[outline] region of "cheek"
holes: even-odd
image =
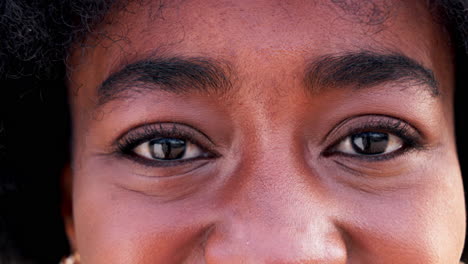
[[[418,173],[422,180],[407,189],[390,190],[384,193],[377,195],[370,193],[355,194],[348,196],[348,201],[342,204],[343,217],[340,223],[352,245],[352,250],[348,251],[350,260],[355,260],[359,263],[448,263],[445,261],[459,259],[463,247],[465,235],[465,221],[463,192],[460,172],[457,165],[448,166],[449,162],[438,168],[422,169]],[[377,258],[381,262],[374,262]]]
[[[75,187],[74,200],[74,216],[77,239],[77,247],[82,257],[83,263],[178,263],[190,256],[195,255],[194,251],[200,250],[204,235],[209,228],[209,213],[203,210],[207,207],[194,206],[195,201],[181,200],[167,204],[158,202],[152,197],[96,181],[86,183],[86,179],[92,177],[81,175],[75,175],[77,179]]]

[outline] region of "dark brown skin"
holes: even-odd
[[[131,4],[126,12],[116,12],[95,31],[105,30],[107,34],[126,35],[126,40],[89,39],[90,47],[84,51],[78,47],[71,58],[70,85],[73,120],[72,200],[73,216],[67,216],[69,238],[84,264],[111,263],[208,263],[369,263],[454,264],[459,262],[465,235],[465,217],[462,180],[456,153],[452,113],[453,73],[452,52],[446,41],[448,37],[421,1],[386,1],[390,6],[379,6],[390,15],[378,23],[365,23],[366,15],[347,12],[329,1],[250,1],[189,0],[168,2],[163,9],[158,10],[158,0],[152,5]],[[146,85],[144,89],[134,90],[142,83],[127,81],[127,90],[110,100],[100,100],[98,89],[107,78],[139,60],[175,57],[204,57],[219,61],[229,78],[230,87],[222,91],[211,89],[204,91],[189,89],[181,93],[174,93],[157,85]],[[433,71],[441,95],[430,94],[427,84],[406,79],[387,81],[358,88],[356,83],[318,81],[307,85],[304,76],[312,62],[323,56],[364,51],[386,54],[395,53],[404,55]],[[115,145],[122,136],[148,131],[148,127],[165,130],[165,138],[177,138],[198,145],[207,156],[186,161],[152,161],[142,141],[123,155]],[[383,133],[399,140],[400,136],[389,128],[369,127],[378,124],[395,124],[399,119],[417,138],[420,147],[403,146],[388,154],[370,156],[342,153],[344,142],[354,129]]]

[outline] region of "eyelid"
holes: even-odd
[[[337,141],[344,138],[343,134],[348,135],[352,133],[362,132],[367,129],[380,129],[386,131],[390,129],[394,128],[402,124],[406,126],[412,130],[416,134],[422,138],[424,138],[422,133],[414,126],[408,121],[400,118],[387,115],[379,114],[363,114],[361,115],[353,116],[346,118],[341,121],[330,130],[323,138],[322,142]]]

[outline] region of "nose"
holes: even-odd
[[[244,158],[250,161],[239,166],[235,174],[227,185],[228,190],[224,201],[221,205],[223,214],[221,218],[214,226],[205,244],[205,258],[207,264],[232,263],[291,263],[312,264],[319,263],[342,264],[346,263],[347,255],[345,240],[339,228],[335,224],[335,213],[333,207],[333,199],[327,190],[326,184],[322,181],[296,157],[290,153],[279,154],[275,151],[262,151],[262,154]]]

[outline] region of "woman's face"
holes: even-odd
[[[340,263],[458,263],[466,234],[462,182],[455,147],[452,105],[454,80],[452,53],[445,34],[421,1],[243,1],[188,0],[131,4],[123,11],[114,11],[87,41],[87,48],[76,48],[71,60],[70,87],[73,121],[72,199],[73,217],[69,224],[69,236],[83,263]]]

